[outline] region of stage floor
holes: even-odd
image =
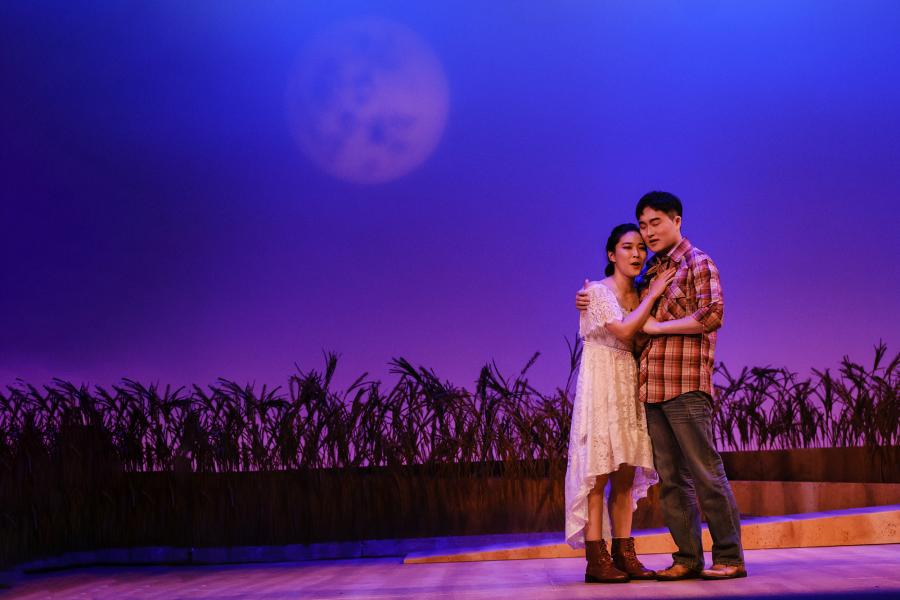
[[[759,597],[900,598],[900,544],[882,545],[762,550],[746,551],[749,578],[729,581],[639,582],[618,585],[582,584],[584,559],[544,559],[402,565],[402,558],[333,560],[290,563],[195,567],[96,567],[25,576],[14,588],[0,592],[0,599],[77,598],[108,599],[132,598],[149,599],[211,599],[226,600],[247,598],[360,599],[500,599],[513,597],[519,600],[611,597],[632,598]],[[651,568],[663,568],[671,562],[669,555],[645,555],[644,562]]]

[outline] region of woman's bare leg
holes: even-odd
[[[611,553],[616,567],[625,572],[633,579],[647,580],[656,578],[655,572],[646,568],[637,557],[631,531],[633,514],[632,509],[632,487],[636,468],[628,465],[622,465],[617,471],[611,474],[610,507],[613,537]]]
[[[598,541],[602,539],[602,522],[603,493],[609,475],[597,476],[595,485],[588,495],[588,517],[585,529],[585,541]]]
[[[633,516],[632,507],[632,488],[635,472],[635,467],[622,464],[618,470],[611,474],[611,485],[609,502],[612,534],[617,538],[626,538],[631,536],[632,520]]]

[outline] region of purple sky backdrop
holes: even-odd
[[[578,327],[572,298],[584,277],[602,277],[603,245],[612,225],[634,220],[633,205],[645,191],[665,188],[685,201],[684,233],[716,260],[723,278],[727,310],[717,355],[733,370],[745,365],[788,366],[796,371],[835,366],[843,354],[868,364],[879,339],[898,350],[900,143],[900,6],[896,2],[790,2],[358,3],[7,3],[0,21],[0,159],[3,167],[0,295],[0,385],[19,377],[40,384],[55,376],[106,385],[124,376],[165,383],[211,383],[216,377],[283,385],[295,366],[320,368],[324,349],[341,353],[338,379],[345,384],[364,371],[389,382],[386,361],[400,355],[470,389],[481,365],[493,358],[507,373],[520,369],[535,350],[543,353],[531,372],[534,385],[546,391],[564,383],[567,370],[566,338]],[[449,90],[449,112],[442,140],[426,163],[400,179],[377,185],[350,184],[322,172],[304,157],[290,132],[284,94],[299,55],[313,34],[366,14],[390,19],[418,33],[443,64]]]

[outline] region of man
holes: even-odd
[[[644,242],[654,253],[646,272],[647,281],[672,266],[677,268],[675,278],[660,298],[644,328],[649,340],[641,350],[638,383],[640,400],[646,403],[648,431],[652,442],[655,466],[660,478],[663,517],[679,550],[673,554],[673,565],[657,573],[658,580],[705,579],[729,579],[747,576],[741,544],[739,513],[719,455],[714,446],[711,425],[713,360],[717,329],[722,325],[724,306],[718,272],[712,260],[681,234],[682,204],[675,195],[665,192],[650,192],[641,198],[635,210]],[[705,571],[701,539],[700,510],[701,506],[713,541],[713,567]],[[579,292],[575,302],[578,310],[586,310],[589,301],[586,293]]]

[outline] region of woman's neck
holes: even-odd
[[[631,292],[634,288],[634,278],[628,277],[618,270],[615,270],[612,276],[612,280],[615,287],[620,294],[624,296]]]

